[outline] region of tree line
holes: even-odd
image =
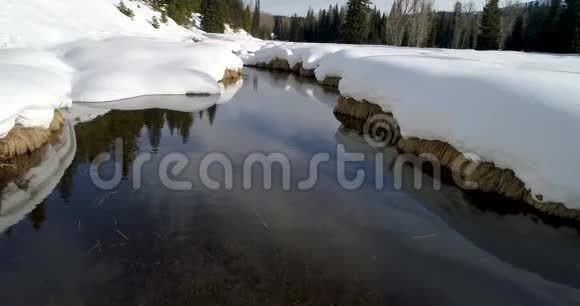
[[[397,46],[430,47],[462,49],[537,51],[563,53],[580,52],[580,0],[551,0],[551,2],[507,3],[500,9],[498,0],[488,0],[483,11],[476,11],[473,2],[464,3],[459,1],[455,4],[453,12],[434,11],[430,0],[394,0],[388,14],[372,6],[371,0],[349,0],[345,6],[332,5],[315,13],[311,8],[305,16],[274,16],[273,34],[276,40],[303,42],[370,44],[380,44]]]

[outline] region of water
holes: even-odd
[[[35,167],[3,190],[0,220],[0,300],[4,305],[336,305],[580,305],[580,233],[571,227],[550,225],[533,215],[510,212],[505,200],[465,193],[447,184],[439,192],[427,187],[416,191],[407,177],[403,190],[393,189],[393,162],[398,153],[393,148],[373,149],[358,134],[344,128],[331,114],[337,95],[309,82],[296,80],[293,76],[246,70],[243,85],[229,102],[214,105],[215,97],[149,97],[100,106],[135,110],[113,110],[91,121],[71,125],[54,144],[26,162]],[[253,172],[254,188],[245,191],[240,180],[245,156],[254,153],[282,153],[291,160],[291,190],[282,189],[281,168],[274,167],[272,191],[260,186],[264,177],[257,167]],[[123,139],[122,182],[112,190],[98,189],[89,177],[89,162],[103,152],[114,153],[116,138]],[[221,152],[231,159],[234,172],[234,188],[215,191],[204,187],[196,169],[208,152]],[[159,164],[169,153],[183,153],[191,162],[183,172],[171,178],[192,182],[194,187],[184,191],[168,190],[159,177]],[[353,191],[340,188],[336,172],[337,145],[343,145],[348,152],[364,152],[366,161],[347,163],[346,174],[351,178],[361,169],[367,171],[363,186]],[[296,184],[307,177],[311,157],[320,152],[330,152],[330,162],[322,164],[316,186],[308,191],[297,190]],[[384,190],[376,190],[374,154],[384,154]],[[142,165],[142,187],[135,191],[133,174],[140,156],[149,153],[152,159]],[[100,174],[107,179],[113,175],[114,160],[103,163]],[[210,167],[210,176],[219,180],[225,177],[219,167]],[[139,110],[139,105],[172,108]],[[423,175],[425,185],[430,186],[431,176]],[[414,169],[404,169],[409,178]],[[501,208],[487,211],[480,207]]]

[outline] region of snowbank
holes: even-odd
[[[64,60],[77,70],[74,77],[72,95],[73,101],[86,102],[97,102],[117,100],[130,97],[157,94],[183,94],[187,93],[202,94],[215,94],[219,93],[218,81],[222,79],[226,69],[241,69],[243,62],[228,50],[216,44],[208,43],[190,43],[163,41],[156,39],[128,37],[116,37],[94,42],[90,41],[83,41],[75,45],[67,45],[68,51],[61,53]]]
[[[286,43],[278,45],[273,44],[256,51],[254,56],[246,57],[244,61],[245,65],[253,66],[262,63],[268,63],[275,59],[286,60],[291,68],[298,64],[302,64],[304,69],[314,69],[318,66],[318,62],[325,56],[343,49],[348,46],[345,45],[329,44],[324,45],[320,44],[305,44]]]
[[[167,24],[160,23],[159,29],[155,29],[151,23],[154,16],[160,21],[161,14],[140,1],[123,1],[125,5],[133,11],[135,15],[132,19],[122,14],[117,8],[120,0],[57,0],[1,0],[0,5],[0,47],[16,47],[20,46],[46,48],[60,44],[88,38],[93,39],[103,39],[113,35],[134,36],[171,37],[184,40],[202,31],[189,30],[177,25],[173,20],[169,19]]]
[[[29,127],[48,128],[53,118],[55,108],[70,107],[71,78],[70,74],[71,68],[48,52],[25,49],[0,49],[0,106],[2,110],[0,114],[0,138],[4,138],[16,123]]]
[[[112,110],[130,110],[153,109],[164,109],[185,112],[196,112],[204,110],[216,104],[220,104],[225,103],[232,99],[239,89],[242,87],[243,82],[241,79],[231,85],[225,86],[219,83],[219,94],[213,95],[199,95],[195,96],[177,95],[150,95],[131,98],[108,102],[94,103],[74,103],[67,116],[77,122],[87,122]]]
[[[576,182],[580,167],[580,141],[575,135],[580,126],[580,55],[529,54],[517,52],[480,52],[472,50],[458,50],[332,45],[285,44],[263,49],[245,59],[245,64],[267,63],[275,59],[287,59],[290,65],[306,61],[305,67],[316,67],[316,78],[321,82],[328,77],[341,77],[339,88],[342,95],[378,104],[386,112],[392,112],[400,126],[402,136],[447,142],[462,152],[477,156],[482,160],[495,162],[496,167],[512,169],[531,191],[545,202],[563,202],[570,208],[580,208],[580,194]]]
[[[381,106],[384,111],[391,112],[399,123],[402,136],[447,142],[462,152],[475,154],[483,160],[492,161],[499,167],[512,169],[535,195],[542,195],[544,201],[563,202],[571,208],[580,208],[580,193],[577,188],[576,179],[580,170],[580,142],[575,135],[580,128],[580,75],[572,73],[533,69],[517,68],[504,65],[458,58],[418,55],[414,56],[378,56],[361,58],[344,66],[339,89],[342,94],[360,100],[371,101]]]
[[[72,100],[83,102],[99,102],[117,100],[138,96],[166,94],[220,94],[219,82],[223,77],[226,70],[240,70],[244,63],[228,49],[219,44],[207,42],[200,43],[169,41],[152,38],[126,37],[115,37],[99,41],[83,40],[62,45],[49,51],[43,51],[21,48],[0,49],[0,104],[4,107],[0,117],[0,138],[5,136],[17,123],[27,127],[47,128],[52,119],[54,108],[69,107]]]

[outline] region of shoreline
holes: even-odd
[[[412,154],[423,159],[427,156],[435,157],[442,167],[459,176],[466,181],[474,182],[477,186],[475,190],[499,195],[508,199],[522,202],[543,214],[576,222],[580,222],[580,210],[566,207],[564,203],[550,202],[544,202],[542,195],[534,195],[533,190],[528,189],[511,169],[505,169],[496,167],[493,161],[479,161],[475,162],[464,156],[464,154],[451,145],[443,141],[422,139],[413,137],[401,137],[398,127],[392,127],[389,131],[380,131],[389,133],[388,145],[394,145],[402,152]],[[384,112],[380,106],[370,101],[360,101],[344,96],[339,92],[340,96],[333,111],[335,115],[341,116],[345,119],[349,118],[357,119],[349,124],[359,132],[364,132],[365,126],[371,118],[376,115],[389,116],[396,126],[396,120],[391,113]],[[287,60],[276,59],[268,63],[259,63],[255,65],[247,65],[254,68],[295,73],[308,78],[307,75],[302,74],[300,69],[290,69]],[[339,77],[328,77],[324,80],[316,82],[322,86],[328,86],[338,88]],[[469,190],[458,184],[454,184],[464,190]],[[301,62],[294,67],[302,67]],[[355,122],[360,119],[360,123]]]
[[[62,113],[58,110],[54,110],[54,115],[52,121],[47,129],[39,128],[26,128],[20,125],[17,125],[12,128],[6,137],[0,139],[0,162],[22,155],[30,153],[40,148],[51,141],[55,137],[59,135],[65,123],[65,120]]]

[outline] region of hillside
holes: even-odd
[[[140,1],[124,1],[124,5],[132,11],[133,16],[127,16],[118,9],[119,0],[95,0],[89,1],[67,0],[2,0],[0,4],[0,89],[0,104],[5,109],[0,116],[0,137],[4,137],[17,124],[27,127],[47,128],[53,117],[53,109],[70,106],[71,101],[100,102],[145,95],[164,94],[220,94],[219,82],[228,74],[238,73],[244,63],[231,51],[239,52],[243,49],[240,43],[261,44],[259,40],[254,39],[246,33],[226,28],[228,32],[224,34],[207,34],[198,28],[200,15],[194,15],[191,27],[187,28],[180,26],[168,17],[167,24],[160,22],[158,28],[153,26],[153,19],[161,20],[161,13]]]
[[[194,28],[186,29],[176,24],[173,20],[169,19],[166,25],[161,22],[158,30],[151,25],[154,16],[159,20],[162,14],[139,1],[124,1],[125,5],[134,12],[135,16],[131,19],[120,12],[117,8],[120,0],[96,0],[92,1],[62,0],[57,1],[47,0],[2,0],[0,4],[0,47],[13,47],[32,46],[44,48],[57,44],[73,41],[84,38],[93,38],[98,39],[118,35],[185,38],[200,35],[202,31]]]

